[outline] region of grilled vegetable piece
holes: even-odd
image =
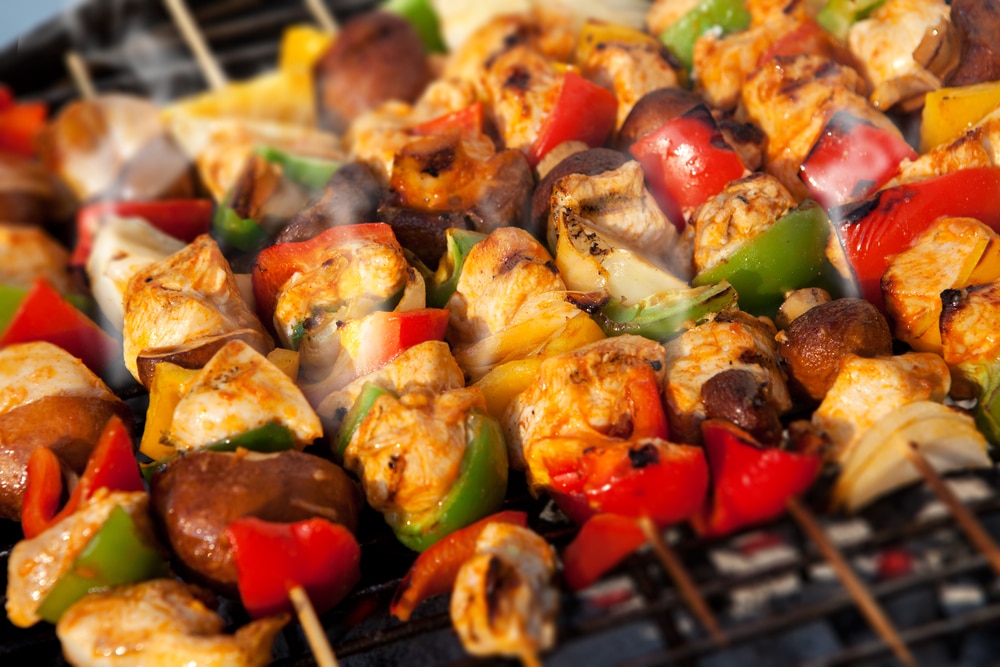
[[[1000,76],[1000,51],[993,37],[1000,28],[1000,4],[995,0],[951,0],[951,21],[962,36],[961,58],[958,67],[947,77],[946,84],[952,86],[965,85],[997,80]]]
[[[20,518],[25,486],[25,469],[33,450],[40,447],[50,448],[69,469],[81,474],[106,424],[114,414],[130,427],[133,420],[130,408],[114,395],[104,383],[79,360],[51,343],[36,342],[12,345],[0,350],[0,452],[0,489],[0,517],[15,520]]]
[[[920,151],[925,153],[936,147],[956,140],[993,111],[1000,106],[1000,82],[990,82],[958,87],[942,88],[925,94],[920,126]]]
[[[290,588],[302,587],[317,613],[324,613],[346,596],[360,579],[360,549],[351,531],[342,525],[318,518],[289,523],[266,522],[254,517],[245,517],[232,522],[225,531],[226,539],[231,545],[239,579],[240,600],[253,618],[264,618],[295,611],[289,596]]]
[[[397,15],[386,12],[371,12],[356,17],[346,23],[327,51],[317,62],[313,71],[321,125],[338,133],[362,113],[390,100],[414,101],[431,79],[432,75],[420,36],[409,22]]]
[[[475,555],[463,564],[457,575],[450,610],[453,624],[466,650],[475,655],[491,655],[520,656],[528,662],[540,652],[552,647],[555,641],[555,621],[559,607],[559,595],[552,582],[559,562],[552,547],[541,537],[527,528],[505,523],[491,523],[486,526],[476,541]]]
[[[689,71],[693,64],[694,44],[699,37],[708,31],[716,31],[723,35],[745,29],[750,24],[751,16],[741,0],[702,0],[659,35],[660,39]]]
[[[849,353],[862,357],[884,357],[892,354],[892,338],[886,318],[869,302],[855,298],[843,298],[815,306],[793,320],[776,338],[782,361],[787,369],[790,387],[800,396],[815,401],[821,401],[836,380],[842,359]]]
[[[254,517],[267,522],[288,523],[319,517],[342,525],[352,532],[356,530],[362,501],[359,489],[341,468],[327,460],[303,452],[287,451],[272,454],[241,452],[201,451],[182,456],[153,476],[151,483],[152,504],[159,523],[176,557],[177,566],[200,583],[228,595],[237,594],[238,569],[226,531],[232,522],[245,517]]]
[[[212,610],[203,591],[172,579],[157,579],[90,595],[68,609],[55,630],[68,660],[79,667],[165,667],[183,662],[187,664],[224,664],[236,667],[263,667],[272,661],[272,643],[288,621],[287,615],[253,621],[230,635],[224,634],[225,621]]]
[[[611,514],[597,514],[586,521],[572,541],[562,552],[563,576],[567,586],[573,591],[583,590],[595,582],[637,549],[647,543],[648,539],[636,518]]]
[[[295,215],[281,230],[275,238],[275,244],[305,241],[332,227],[360,224],[374,219],[377,206],[382,196],[382,184],[365,164],[350,162],[338,169],[325,185],[322,196],[308,207]]]
[[[403,622],[408,621],[414,609],[424,600],[435,595],[451,592],[461,565],[474,555],[477,540],[487,526],[492,523],[507,523],[527,527],[527,515],[523,512],[509,510],[490,515],[470,525],[453,532],[420,554],[406,574],[394,594],[389,612]]]

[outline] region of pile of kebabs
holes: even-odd
[[[269,663],[274,638],[294,611],[330,609],[348,594],[365,566],[354,536],[364,504],[381,514],[397,539],[419,555],[390,609],[404,622],[423,598],[450,592],[455,631],[471,654],[515,656],[530,665],[555,644],[561,587],[584,589],[645,542],[666,550],[661,529],[679,524],[712,538],[773,520],[790,507],[800,521],[810,516],[798,498],[826,476],[831,511],[854,512],[923,476],[993,465],[990,451],[1000,439],[1000,60],[1000,4],[994,0],[656,0],[639,26],[589,18],[560,5],[485,16],[461,43],[447,45],[431,5],[393,2],[331,30],[290,28],[275,72],[231,85],[214,76],[215,90],[163,107],[121,93],[90,94],[50,115],[40,105],[0,95],[0,450],[0,518],[21,522],[25,538],[11,552],[5,610],[15,626],[52,622],[73,665]],[[523,474],[533,495],[546,498],[581,531],[561,555],[532,529],[524,512],[502,511],[509,476]],[[230,636],[212,607],[216,595],[238,600],[255,620]],[[117,393],[148,392],[148,410],[139,421]]]

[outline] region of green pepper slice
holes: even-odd
[[[422,552],[449,534],[497,511],[501,506],[506,493],[508,470],[506,445],[497,419],[473,409],[466,419],[466,448],[457,477],[448,493],[440,500],[438,512],[416,518],[404,514],[387,518],[397,538],[406,546],[418,552]]]
[[[885,0],[829,0],[817,15],[816,20],[818,24],[830,33],[842,41],[846,40],[850,27],[856,22],[862,20],[883,4]]]
[[[448,50],[441,33],[440,22],[437,12],[429,0],[388,0],[383,6],[384,10],[395,13],[409,22],[419,35],[427,53],[447,53]]]
[[[272,147],[257,147],[255,152],[269,162],[281,166],[283,175],[289,179],[311,190],[319,190],[327,183],[332,175],[342,166],[341,162],[319,158],[297,155]]]
[[[268,234],[255,220],[241,217],[227,202],[217,209],[212,224],[212,230],[214,235],[228,245],[248,253],[258,248],[266,239]]]
[[[826,256],[826,247],[831,228],[828,218],[822,208],[814,202],[806,202],[780,219],[773,225],[739,249],[724,262],[695,276],[692,284],[698,286],[728,281],[737,291],[741,309],[752,314],[774,317],[787,292],[806,287],[822,287],[836,295],[843,291],[834,276],[835,272]]]
[[[627,334],[635,334],[658,341],[663,341],[682,333],[684,329],[713,313],[736,306],[738,293],[727,282],[722,281],[716,284],[687,290],[673,290],[652,295],[636,303],[627,305],[620,299],[612,299],[592,316],[607,335],[612,336]]]
[[[113,509],[105,523],[91,539],[66,572],[61,576],[36,611],[42,619],[54,624],[71,605],[87,594],[99,590],[169,575],[169,571],[159,552],[144,540],[131,516],[120,505]]]
[[[240,448],[263,453],[275,453],[292,449],[295,443],[294,435],[288,427],[278,422],[269,422],[238,435],[222,439],[198,449],[200,451],[232,452]],[[142,475],[147,482],[159,471],[178,458],[184,456],[187,452],[179,452],[172,455],[151,463],[142,466]]]
[[[440,262],[436,272],[426,280],[428,307],[443,308],[456,289],[466,258],[474,245],[486,237],[479,232],[454,228],[446,230],[446,252]]]
[[[692,69],[694,44],[701,35],[717,27],[725,34],[742,30],[749,26],[751,17],[742,0],[703,0],[661,34],[660,40],[688,70]]]

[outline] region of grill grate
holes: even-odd
[[[721,624],[729,645],[718,647],[694,618],[659,561],[647,548],[630,557],[617,571],[578,596],[564,593],[559,646],[544,659],[552,667],[584,664],[741,666],[770,665],[894,665],[889,647],[876,636],[817,549],[791,520],[786,519],[724,540],[704,541],[680,529],[667,535]],[[915,486],[897,493],[855,518],[822,518],[825,529],[886,610],[920,664],[971,667],[990,664],[1000,653],[1000,638],[991,630],[1000,624],[1000,584],[983,555],[976,552],[927,488]],[[159,4],[148,0],[91,0],[0,52],[0,80],[8,82],[21,97],[43,99],[57,107],[76,96],[61,63],[66,49],[78,49],[93,74],[97,90],[136,92],[169,99],[201,90],[205,84]],[[370,511],[362,517],[363,581],[346,601],[321,619],[344,665],[430,664],[434,665],[509,664],[501,659],[477,660],[466,656],[450,627],[446,599],[434,598],[421,606],[405,625],[387,616],[388,601],[414,556],[390,535],[379,516]],[[282,27],[309,18],[300,0],[188,0],[226,73],[239,80],[273,64]],[[60,649],[51,626],[17,630],[4,618],[0,626],[0,664],[61,665]],[[994,538],[1000,541],[1000,500],[996,470],[950,478],[951,485]],[[515,477],[508,508],[528,510],[534,528],[560,548],[575,534],[572,526],[552,520],[543,503],[528,496],[523,480]],[[287,629],[278,641],[276,664],[286,667],[315,664],[298,626]],[[20,533],[17,524],[0,524],[0,579],[5,587],[7,554]],[[372,6],[371,0],[348,0],[330,3],[340,21]],[[890,577],[880,575],[879,562],[896,557],[913,566]],[[224,603],[221,611],[237,626],[246,620],[238,606]]]

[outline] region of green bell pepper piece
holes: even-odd
[[[274,453],[292,449],[295,444],[294,435],[288,427],[278,422],[269,422],[261,426],[238,435],[223,439],[200,448],[196,451],[232,452],[240,448],[263,453]],[[187,454],[184,451],[172,455],[143,466],[141,471],[144,478],[148,482],[156,472],[162,471],[169,463]]]
[[[664,341],[681,333],[686,328],[703,319],[708,315],[735,306],[737,302],[737,293],[727,282],[722,281],[717,284],[685,290],[676,290],[655,294],[635,304],[626,305],[619,299],[612,299],[592,316],[607,335],[637,334],[658,341]]]
[[[842,41],[846,40],[850,27],[856,22],[862,20],[883,4],[884,0],[829,0],[816,17],[817,23],[827,31]]]
[[[473,409],[466,419],[466,448],[457,477],[451,489],[439,502],[439,510],[429,516],[423,514],[418,518],[405,515],[386,516],[399,542],[416,551],[422,552],[444,537],[498,510],[506,494],[508,467],[506,445],[497,419]]]
[[[212,222],[212,230],[214,235],[228,245],[245,252],[252,252],[261,246],[268,236],[267,232],[254,220],[242,217],[230,207],[228,201],[218,208]]]
[[[132,518],[120,505],[113,509],[105,523],[91,539],[66,572],[60,577],[39,606],[37,613],[42,619],[54,624],[71,605],[91,592],[169,575],[169,570],[157,549],[146,543]]]
[[[335,172],[341,167],[342,163],[332,160],[297,155],[272,147],[258,147],[255,152],[269,162],[281,166],[283,175],[292,181],[310,190],[318,190],[324,187]]]
[[[689,71],[692,67],[694,45],[698,37],[712,29],[721,29],[723,34],[740,31],[749,26],[751,17],[742,0],[703,0],[661,34],[659,39]]]
[[[474,245],[486,237],[483,233],[473,231],[454,228],[447,230],[446,235],[447,247],[446,252],[433,276],[426,280],[427,288],[428,307],[443,308],[455,290],[463,268],[465,259]]]
[[[383,6],[384,10],[397,14],[408,21],[414,28],[420,37],[427,53],[447,53],[448,49],[442,37],[438,14],[429,0],[388,0]]]
[[[822,207],[814,202],[806,202],[780,219],[773,225],[739,249],[724,262],[695,276],[692,284],[698,286],[728,281],[738,293],[740,309],[755,315],[765,315],[773,318],[788,292],[805,287],[822,287],[836,296],[843,292],[826,255],[826,244],[832,228]]]
[[[371,382],[367,382],[363,386],[361,391],[344,418],[333,449],[334,458],[339,464],[343,462],[346,449],[361,423],[368,414],[377,399],[381,396],[387,394],[395,394]]]

